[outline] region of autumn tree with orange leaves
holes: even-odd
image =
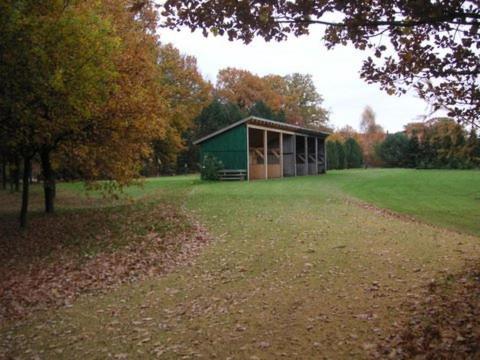
[[[160,95],[166,102],[165,116],[167,123],[165,134],[161,137],[155,139],[153,143],[153,152],[150,163],[154,165],[156,174],[174,172],[179,154],[186,149],[185,133],[194,126],[194,120],[211,100],[212,94],[212,85],[204,80],[198,69],[196,59],[192,56],[183,55],[171,44],[159,46],[158,65],[160,73]]]
[[[376,149],[385,139],[386,135],[382,127],[376,121],[376,114],[370,106],[366,106],[361,116],[360,127],[359,142],[363,151],[365,166],[380,166],[382,163],[381,159],[377,156]]]
[[[96,180],[113,180],[99,184],[105,190],[112,190],[129,183],[137,176],[143,159],[151,154],[151,141],[165,136],[170,118],[168,103],[162,96],[162,73],[158,63],[159,52],[156,32],[156,13],[153,6],[146,5],[138,7],[134,0],[105,0],[94,2],[73,1],[65,2],[39,2],[31,0],[14,2],[2,2],[1,7],[0,78],[2,85],[0,92],[1,123],[0,138],[9,137],[9,149],[24,159],[24,174],[21,225],[25,227],[28,204],[28,176],[32,161],[40,160],[44,182],[45,209],[48,214],[54,211],[56,168],[61,164],[75,170],[79,177],[90,183]]]
[[[216,91],[218,96],[228,102],[234,103],[247,114],[257,102],[264,102],[273,112],[284,114],[286,121],[293,124],[311,127],[321,128],[327,126],[329,113],[323,106],[323,98],[317,91],[311,75],[295,73],[284,76],[276,75],[258,76],[246,70],[227,68],[220,71],[217,77]]]
[[[246,70],[231,68],[227,68],[219,71],[217,78],[216,91],[219,97],[237,105],[243,111],[247,112],[257,101],[262,101],[274,111],[281,110],[283,103],[282,95],[269,84],[274,79],[280,83],[279,77],[270,77],[270,79],[265,79]]]

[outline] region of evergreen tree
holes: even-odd
[[[409,138],[407,153],[406,152],[405,166],[411,168],[416,168],[418,164],[418,159],[420,151],[420,146],[417,135],[414,135]]]
[[[436,152],[435,148],[432,144],[428,135],[423,139],[423,141],[419,143],[419,150],[417,156],[416,163],[416,167],[425,169],[434,168],[436,165]]]
[[[406,166],[408,156],[409,144],[409,140],[407,136],[403,133],[397,133],[393,134],[389,134],[379,148],[379,154],[381,158],[385,163],[386,167],[402,167]]]
[[[240,110],[236,104],[223,102],[217,98],[213,100],[210,104],[203,109],[199,116],[196,117],[194,121],[194,128],[193,135],[196,137],[202,137],[240,120],[246,115]]]
[[[465,147],[466,153],[465,155],[468,159],[472,166],[480,166],[480,141],[474,128],[472,128],[467,139]]]
[[[251,107],[249,111],[249,115],[263,118],[273,120],[274,118],[274,113],[271,109],[271,108],[266,105],[265,102],[260,100],[260,101],[255,102],[253,106]]]
[[[346,161],[347,168],[358,168],[362,166],[363,162],[363,155],[362,150],[359,144],[354,138],[350,137],[346,141],[344,145],[345,149]]]
[[[339,141],[335,141],[335,145],[338,158],[338,169],[345,169],[347,166],[347,162],[345,150],[345,146]]]
[[[270,120],[281,122],[285,122],[286,121],[285,117],[285,113],[283,111],[275,112],[263,101],[261,100],[259,101],[258,101],[251,107],[249,111],[249,115],[264,118]]]
[[[338,155],[337,148],[335,142],[331,141],[327,141],[326,145],[327,155],[327,169],[330,170],[338,169]]]

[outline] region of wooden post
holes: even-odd
[[[315,141],[315,173],[317,176],[319,172],[318,169],[318,138],[316,137],[314,137]]]
[[[284,170],[283,172],[284,164],[283,146],[283,134],[281,133],[279,133],[279,137],[280,151],[280,166],[281,178],[283,178]]]
[[[267,159],[268,155],[268,143],[267,132],[268,131],[264,130],[264,169],[265,179],[268,179],[268,163]]]
[[[305,175],[307,175],[309,174],[308,163],[308,138],[309,137],[305,136]]]
[[[326,138],[321,140],[323,140],[323,172],[326,173],[327,173],[327,140]]]
[[[297,176],[297,169],[296,152],[296,135],[292,135],[293,137],[293,147],[294,163],[294,176]]]
[[[249,127],[250,126],[246,125],[246,139],[247,145],[246,143],[247,157],[247,179],[249,182],[250,178],[250,147],[249,140],[250,142],[249,135]]]

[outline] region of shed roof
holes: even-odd
[[[291,124],[274,121],[254,116],[250,116],[241,120],[216,131],[210,134],[195,141],[194,144],[196,145],[238,126],[244,124],[254,124],[277,129],[282,130],[290,131],[303,134],[326,137],[331,134],[329,132],[312,129],[299,126]]]

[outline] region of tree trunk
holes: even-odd
[[[27,225],[27,218],[29,198],[29,178],[31,170],[31,157],[24,157],[23,179],[22,180],[22,202],[20,216],[20,227],[24,229]]]
[[[9,185],[10,191],[12,194],[15,190],[15,166],[13,161],[12,163],[11,159],[8,164],[9,180]]]
[[[7,163],[6,158],[4,155],[2,158],[2,189],[5,190],[6,190],[7,186]]]
[[[15,157],[15,162],[14,166],[15,166],[14,178],[15,192],[19,192],[20,190],[20,158],[17,154]]]
[[[40,153],[43,176],[44,186],[45,213],[54,213],[55,186],[55,178],[53,170],[51,164],[50,154],[50,150],[45,150]]]

